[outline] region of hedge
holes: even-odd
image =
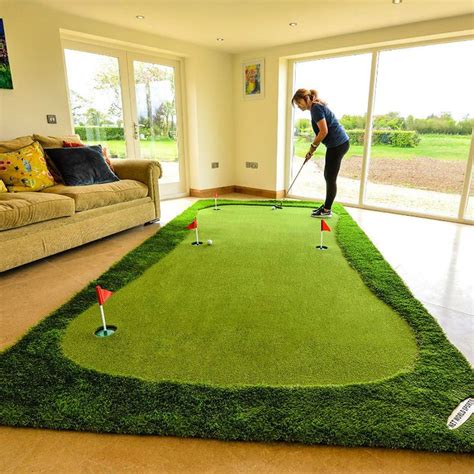
[[[372,144],[375,145],[379,144],[390,145],[396,147],[416,147],[420,141],[420,137],[416,131],[388,130],[373,130],[372,135]],[[352,143],[355,144],[363,145],[364,143],[365,130],[357,129],[346,130]]]
[[[75,133],[79,135],[82,140],[125,140],[123,127],[118,127],[92,126],[79,126],[75,128]]]

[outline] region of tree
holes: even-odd
[[[94,80],[94,90],[110,90],[113,94],[113,100],[107,111],[108,121],[114,123],[118,126],[122,126],[122,108],[121,103],[120,80],[119,74],[117,72],[116,62],[112,59],[105,64],[103,66],[97,74]]]
[[[76,91],[71,89],[71,96],[72,112],[73,120],[75,125],[84,125],[84,112],[87,108],[91,106],[91,101],[85,98]]]
[[[172,70],[167,70],[170,68],[163,68],[151,63],[137,62],[135,65],[135,80],[137,84],[143,84],[145,89],[147,117],[151,125],[153,122],[153,111],[151,91],[151,85],[155,82],[170,80],[173,89],[174,88]],[[153,127],[150,127],[150,132],[153,137]]]
[[[155,122],[158,126],[158,133],[161,135],[169,136],[171,130],[175,128],[174,126],[175,106],[174,102],[168,101],[164,101],[157,110],[154,116]]]
[[[304,133],[309,129],[311,128],[311,123],[309,119],[305,118],[301,118],[295,121],[295,131],[296,135],[300,135]]]
[[[108,122],[108,118],[105,114],[94,108],[90,107],[91,108],[88,108],[84,115],[85,121],[85,125],[94,126],[100,126],[104,124],[105,123],[111,123],[109,122]]]

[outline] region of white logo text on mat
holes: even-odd
[[[459,404],[454,410],[448,419],[447,423],[448,429],[455,429],[460,427],[464,423],[468,420],[474,411],[474,398],[470,397]]]

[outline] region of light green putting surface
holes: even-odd
[[[171,381],[223,385],[316,385],[361,383],[383,379],[413,368],[417,352],[415,338],[408,324],[366,287],[356,271],[349,266],[336,242],[337,215],[327,221],[334,231],[323,234],[328,251],[316,251],[320,236],[320,222],[309,217],[310,209],[288,208],[275,211],[263,206],[228,205],[217,212],[210,208],[199,211],[200,241],[212,239],[214,245],[192,246],[194,231],[170,253],[141,276],[114,294],[105,304],[107,323],[118,327],[118,331],[110,338],[97,338],[92,334],[100,325],[100,312],[96,304],[70,323],[62,344],[66,356],[83,366],[111,374],[131,376],[153,381]]]

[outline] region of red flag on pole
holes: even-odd
[[[327,223],[323,220],[321,220],[321,232],[326,231],[331,231],[331,230]]]
[[[216,200],[218,197],[218,193],[216,192],[214,196]]]
[[[193,221],[189,225],[188,224],[186,228],[190,230],[195,229],[198,227],[197,218],[195,217]]]
[[[101,306],[112,296],[113,292],[102,288],[98,285],[97,284],[96,289],[96,290],[98,301]]]

